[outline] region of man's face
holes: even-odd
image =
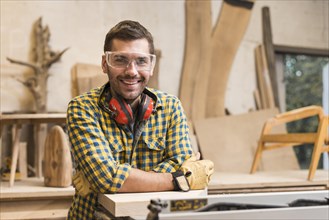
[[[143,71],[138,71],[136,62],[132,62],[125,68],[116,68],[108,65],[106,61],[106,57],[104,54],[102,57],[102,66],[103,72],[107,74],[109,78],[110,83],[112,92],[113,92],[121,96],[129,103],[130,103],[137,99],[144,89],[153,73],[153,69],[149,71],[141,70]],[[112,48],[111,52],[123,52],[129,55],[126,57],[132,60],[137,57],[132,53],[140,53],[149,54],[149,47],[147,39],[141,39],[130,41],[125,41],[114,39],[112,43]],[[130,53],[132,54],[130,57]]]

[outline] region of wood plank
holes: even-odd
[[[288,192],[307,191],[313,191],[328,190],[328,187],[327,187],[323,185],[316,185],[312,186],[300,186],[296,187],[292,186],[276,187],[248,188],[222,189],[220,188],[216,189],[212,189],[208,191],[208,195],[227,194],[239,194],[244,193],[242,194],[251,193],[260,193],[279,192]]]
[[[1,182],[0,187],[1,201],[14,200],[23,200],[36,199],[34,198],[41,199],[46,199],[53,198],[53,199],[61,197],[68,198],[72,198],[76,190],[71,186],[62,188],[56,187],[44,187],[44,178],[28,178],[21,181],[16,182],[14,187],[9,187],[9,183]]]
[[[48,130],[48,124],[44,123],[39,123],[34,126],[35,153],[35,164],[36,176],[40,178],[40,177],[44,176],[43,175],[42,169],[43,165],[44,149],[44,145]]]
[[[283,45],[273,44],[275,53],[282,53],[287,54],[285,53],[296,54],[312,55],[323,56],[329,56],[329,49],[314,48],[298,47],[291,46],[287,45]]]
[[[262,140],[263,141],[268,142],[272,142],[276,143],[279,142],[283,142],[292,143],[290,142],[297,143],[301,143],[299,144],[306,143],[314,143],[317,137],[317,133],[288,133],[290,134],[284,133],[286,134],[277,134],[263,135]]]
[[[72,67],[71,72],[71,87],[72,97],[78,96],[79,95],[90,90],[92,88],[100,86],[104,84],[108,81],[108,77],[107,74],[103,73],[101,66],[99,65],[83,63],[77,63]]]
[[[150,78],[147,86],[152,88],[159,89],[159,78],[160,62],[161,57],[162,53],[161,55],[161,50],[157,49],[155,49],[156,61],[155,68],[154,66],[153,74]]]
[[[150,211],[146,208],[151,199],[186,199],[191,198],[202,197],[207,195],[207,190],[192,190],[188,192],[166,191],[168,192],[134,193],[128,193],[106,194],[99,194],[98,199],[99,203],[115,217],[125,216],[140,215],[146,215]]]
[[[66,121],[66,113],[35,113],[30,114],[0,114],[0,118],[1,126],[8,124],[26,124],[31,123],[29,124],[38,123],[65,123]]]
[[[224,0],[221,9],[215,28],[212,34],[212,44],[211,67],[207,89],[206,113],[206,117],[210,117],[225,116],[225,96],[230,70],[241,41],[247,28],[250,18],[253,5],[253,1]]]
[[[248,189],[256,189],[254,190],[265,188],[271,189],[274,191],[276,187],[291,187],[296,188],[303,187],[301,188],[310,187],[317,187],[319,186],[329,188],[329,174],[327,170],[317,170],[314,177],[312,181],[307,181],[308,170],[283,170],[279,171],[266,171],[258,172],[254,174],[250,174],[238,172],[215,172],[212,177],[208,187],[209,191],[213,190],[230,189],[237,189],[241,190]]]
[[[191,119],[194,113],[196,118],[203,118],[205,115],[205,104],[207,81],[210,68],[210,52],[211,43],[210,45],[211,37],[211,2],[207,0],[208,1],[185,1],[186,21],[185,53],[184,58],[183,68],[181,76],[179,96],[187,116]]]
[[[279,96],[278,87],[277,76],[275,62],[275,55],[273,41],[272,37],[272,33],[270,17],[270,12],[269,7],[263,7],[262,10],[262,21],[263,37],[263,41],[266,57],[266,62],[268,67],[270,79],[271,79],[272,91],[273,89],[274,102],[276,107],[280,108]]]
[[[72,181],[72,162],[69,145],[68,138],[63,129],[59,126],[53,126],[49,132],[46,138],[44,146],[44,174],[45,186],[60,187],[66,187],[71,185]]]
[[[27,143],[25,142],[20,142],[19,147],[20,148],[19,151],[18,165],[19,171],[21,175],[22,180],[23,179],[27,178],[27,169],[28,171],[27,164]]]
[[[64,209],[60,209],[44,210],[32,210],[22,211],[6,212],[1,212],[0,215],[0,219],[3,220],[14,220],[21,219],[19,220],[43,219],[48,219],[65,220],[67,216],[68,210],[68,208]]]
[[[260,96],[260,100],[262,108],[263,109],[265,109],[269,107],[268,102],[267,91],[266,87],[265,74],[264,76],[265,70],[265,65],[263,61],[262,54],[262,49],[261,45],[260,45],[256,47],[254,52],[255,54],[256,71],[257,85]]]
[[[260,136],[262,128],[266,120],[274,116],[278,113],[278,109],[269,109],[243,114],[198,120],[194,122],[195,130],[199,144],[199,148],[203,157],[203,158],[212,160],[215,165],[215,171],[232,172],[241,172],[248,173],[251,166]],[[292,148],[284,148],[279,150],[265,151],[262,157],[260,169],[264,171],[290,169],[294,170],[299,169],[298,163],[294,152]],[[286,132],[285,127],[280,126],[273,132]]]

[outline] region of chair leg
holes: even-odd
[[[320,120],[318,131],[318,135],[314,144],[314,148],[313,150],[312,157],[309,169],[308,180],[311,181],[313,180],[314,175],[317,168],[321,153],[323,152],[323,148],[325,143],[325,136],[327,131],[326,120]]]
[[[265,142],[259,141],[256,153],[254,157],[253,163],[251,168],[250,173],[253,174],[256,170],[259,164],[263,149],[264,143]]]

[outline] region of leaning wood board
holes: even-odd
[[[44,152],[44,180],[45,186],[56,187],[67,187],[71,185],[72,181],[72,162],[68,138],[61,126],[55,125],[50,130],[47,136],[45,141]]]
[[[225,93],[229,76],[230,70],[241,41],[248,26],[254,1],[253,0],[247,1],[224,0],[222,6],[220,14],[215,28],[212,35],[211,71],[209,75],[209,82],[207,87],[206,118],[221,116],[225,115]]]
[[[278,109],[267,109],[238,115],[226,116],[195,121],[194,125],[197,138],[199,142],[199,148],[203,157],[203,158],[212,160],[215,165],[215,171],[232,172],[239,172],[248,173],[251,167],[254,156],[257,146],[257,142],[260,137],[262,128],[266,120],[278,114]],[[299,169],[298,163],[295,155],[291,147],[290,147],[264,152],[261,161],[260,170],[266,171],[273,170],[283,170],[281,169],[295,170]],[[283,127],[278,126],[278,130],[273,131],[283,133],[287,130]]]
[[[181,76],[179,96],[182,102],[186,114],[190,119],[199,118],[205,118],[206,102],[206,90],[208,82],[208,77],[210,70],[211,44],[211,32],[212,28],[211,19],[211,1],[185,1],[186,21],[185,53],[184,57],[183,70]]]
[[[147,206],[150,202],[151,199],[188,199],[200,197],[203,197],[207,195],[207,190],[192,190],[188,192],[177,192],[175,191],[147,193],[129,193],[107,194],[99,194],[98,199],[99,203],[115,217],[125,216],[129,216],[136,215],[134,216],[143,215],[147,215],[149,211],[147,208]]]
[[[92,88],[94,88],[100,86],[104,84],[108,81],[108,77],[107,74],[103,73],[101,66],[99,65],[83,63],[77,63],[72,67],[71,72],[71,87],[72,97],[78,96],[79,95],[90,90]]]
[[[263,42],[265,51],[267,67],[268,67],[269,75],[273,91],[274,101],[276,107],[280,107],[279,98],[278,86],[276,69],[275,54],[272,36],[271,22],[270,19],[270,11],[269,7],[263,7],[262,10],[262,18],[263,38]]]

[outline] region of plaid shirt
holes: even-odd
[[[114,193],[118,191],[129,175],[131,168],[137,168],[145,171],[166,172],[168,173],[176,171],[185,160],[192,154],[192,150],[188,133],[188,127],[185,115],[181,104],[177,97],[152,89],[145,89],[144,92],[152,98],[156,100],[155,111],[147,121],[142,122],[139,128],[139,135],[134,135],[127,125],[119,125],[111,118],[110,110],[108,109],[109,83],[102,87],[94,89],[89,92],[75,98],[68,104],[67,117],[68,133],[73,157],[77,169],[81,170],[90,183],[93,192],[86,197],[81,197],[76,192],[68,214],[68,219],[92,219],[94,211],[97,206],[97,193]]]

